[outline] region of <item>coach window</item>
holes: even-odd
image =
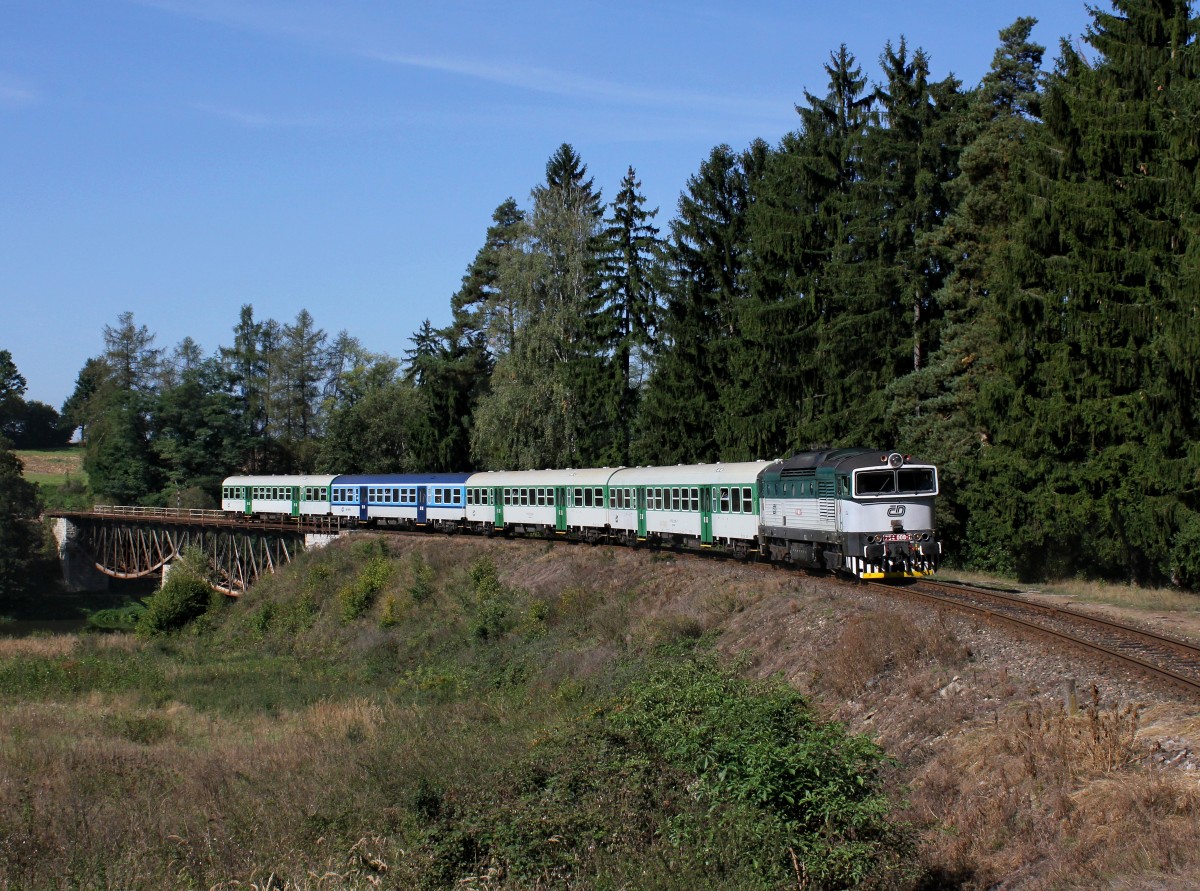
[[[727,513],[730,511],[730,493],[728,487],[721,487],[719,491],[719,496],[720,512]]]
[[[699,488],[690,488],[690,499],[691,503],[690,507],[691,511],[696,512],[700,511],[700,503]]]

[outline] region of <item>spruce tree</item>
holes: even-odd
[[[1033,409],[1018,449],[1039,478],[1020,523],[1028,573],[1082,569],[1144,581],[1184,578],[1179,542],[1195,524],[1198,506],[1191,494],[1198,469],[1192,445],[1200,436],[1194,392],[1200,356],[1196,327],[1196,24],[1186,0],[1115,0],[1112,14],[1094,8],[1085,41],[1098,55],[1092,59],[1065,42],[1043,104],[1048,140],[1027,183],[1026,275],[1021,289],[1005,295],[1004,310],[1026,348],[1028,375],[1013,374],[1018,392]]]
[[[713,149],[680,197],[668,244],[669,279],[659,339],[653,351],[654,367],[639,416],[633,451],[634,463],[687,463],[712,460],[719,455],[717,429],[720,422],[723,382],[728,379],[729,351],[737,349],[735,303],[744,296],[745,260],[748,249],[746,213],[750,193],[743,157],[724,144]]]
[[[1019,434],[1021,405],[1007,370],[1013,367],[1011,326],[1002,319],[996,296],[1015,287],[1013,237],[1023,214],[1018,199],[1020,169],[1041,134],[1040,113],[1043,47],[1029,40],[1036,19],[1020,18],[1003,31],[989,71],[975,90],[961,119],[958,138],[964,146],[959,161],[960,176],[950,186],[955,210],[927,237],[925,248],[950,274],[933,296],[945,323],[937,348],[920,368],[890,385],[888,426],[896,430],[896,444],[937,464],[944,486],[939,524],[950,537],[961,542],[960,557],[984,569],[1012,571],[1012,502],[1029,482],[1014,461],[1008,437]]]
[[[659,295],[662,288],[663,242],[658,238],[659,230],[649,222],[657,215],[657,209],[646,211],[643,206],[646,200],[633,168],[629,166],[611,210],[604,235],[608,251],[602,269],[605,304],[601,312],[601,334],[616,382],[615,421],[619,431],[611,457],[613,464],[629,464],[634,423],[649,362],[648,350],[656,332]]]

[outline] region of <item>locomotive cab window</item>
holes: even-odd
[[[886,469],[859,471],[854,475],[854,489],[856,497],[871,497],[900,495],[937,495],[936,470],[931,467],[907,467],[899,470]]]
[[[898,491],[902,493],[927,494],[937,494],[936,471],[932,468],[905,468],[897,471],[898,483]]]
[[[891,494],[895,492],[895,472],[891,470],[863,471],[855,475],[855,495],[862,496]]]

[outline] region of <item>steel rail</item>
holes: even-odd
[[[880,583],[868,583],[893,595],[897,593],[979,615],[1028,630],[1114,661],[1171,684],[1191,694],[1200,696],[1200,649],[1184,642],[1115,622],[993,591],[964,585],[923,580],[915,585],[891,586]],[[1151,643],[1196,661],[1196,674],[1189,675],[1118,649],[1121,643],[1128,645],[1131,639],[1144,645]],[[1017,615],[1012,611],[1023,611],[1037,615],[1051,615],[1060,620],[1102,630],[1123,639],[1115,647]],[[969,602],[968,597],[1003,605],[1005,611],[980,603]],[[950,594],[936,593],[925,588],[940,588]]]

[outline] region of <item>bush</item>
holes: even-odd
[[[420,604],[430,599],[433,593],[433,582],[434,574],[432,569],[419,552],[414,552],[410,558],[412,581],[409,588],[409,592],[414,603]]]
[[[110,608],[97,610],[88,614],[87,619],[88,628],[102,631],[115,631],[132,632],[136,630],[141,619],[147,608],[141,603],[133,603],[121,608]]]
[[[148,637],[180,630],[206,612],[216,593],[204,575],[197,570],[194,559],[185,558],[174,567],[163,587],[146,601],[145,610],[138,620],[136,629],[139,636]]]
[[[634,734],[672,766],[695,776],[692,793],[711,804],[715,818],[737,821],[743,832],[750,826],[762,856],[761,867],[783,879],[790,873],[802,874],[818,887],[858,887],[874,883],[901,861],[909,844],[904,834],[889,822],[890,805],[876,776],[884,755],[867,737],[848,735],[838,723],[817,721],[801,694],[784,685],[753,685],[741,680],[711,657],[694,656],[683,660],[674,657],[634,687],[625,707],[612,718],[617,727]]]
[[[338,597],[341,618],[344,623],[348,623],[364,615],[370,608],[378,595],[392,577],[393,565],[386,556],[375,556],[369,560],[359,573],[355,581],[339,590]]]

